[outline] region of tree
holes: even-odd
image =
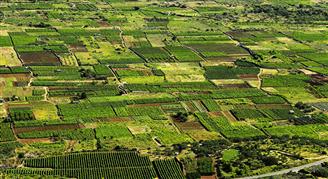
[[[222,165],[222,169],[223,171],[228,173],[232,171],[232,168],[231,163],[224,162]]]
[[[85,70],[86,69],[82,69],[80,70],[81,76],[81,77],[88,78],[94,78],[96,75],[94,72],[89,69]]]
[[[277,165],[279,161],[276,157],[272,156],[263,156],[261,159],[266,166],[268,166]]]
[[[87,98],[87,94],[84,92],[83,91],[80,95],[80,99],[86,99]]]
[[[179,112],[172,117],[176,118],[178,121],[182,122],[186,122],[188,119],[188,113],[183,112]]]
[[[213,174],[214,172],[213,162],[212,158],[208,157],[203,157],[198,159],[197,160],[198,170],[201,175],[203,175],[208,176]]]
[[[316,168],[313,174],[314,176],[327,178],[328,176],[328,168],[324,167],[320,167]]]

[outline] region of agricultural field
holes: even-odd
[[[150,0],[46,0],[0,0],[0,178],[7,178],[148,179],[177,179],[238,178],[268,174],[298,166],[312,163],[328,158],[328,2],[324,0],[210,0],[206,1],[188,0],[174,1]],[[269,177],[278,178],[328,178],[327,160],[317,166]]]

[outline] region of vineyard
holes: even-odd
[[[156,179],[180,179],[237,178],[250,177],[282,170],[309,163],[327,157],[328,149],[328,72],[327,67],[328,49],[327,45],[328,5],[327,0],[215,0],[199,1],[195,0],[179,1],[133,0],[0,0],[0,178],[11,178]],[[327,163],[273,178],[327,178]]]
[[[174,160],[156,160],[152,163],[147,156],[141,156],[135,152],[108,152],[86,153],[71,154],[67,155],[32,159],[26,159],[24,162],[24,166],[28,168],[1,170],[8,174],[44,175],[42,176],[54,176],[73,177],[85,179],[90,178],[105,178],[130,179],[135,178],[139,179],[150,178],[155,178],[158,176],[163,179],[175,178],[184,178],[179,164]]]

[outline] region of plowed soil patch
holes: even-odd
[[[17,134],[27,132],[38,131],[55,130],[59,130],[74,129],[83,128],[84,126],[80,124],[71,124],[67,125],[68,124],[64,125],[52,125],[44,126],[32,127],[28,127],[14,128],[14,132]]]
[[[60,60],[54,53],[50,52],[28,52],[24,53],[20,53],[19,55],[21,59],[22,60],[24,65],[61,65]]]
[[[39,142],[47,143],[51,143],[52,142],[51,139],[47,138],[34,138],[32,139],[18,139],[19,142],[23,144],[27,144]]]
[[[175,121],[176,126],[182,130],[204,130],[203,126],[198,122],[196,121],[185,122],[181,122]]]

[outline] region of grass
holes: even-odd
[[[9,36],[0,36],[0,47],[5,47],[12,46],[11,40]]]
[[[32,110],[34,115],[37,121],[38,120],[59,120],[59,116],[57,114],[58,112],[56,106],[54,104],[44,101],[40,101],[36,102],[33,102],[32,105]]]
[[[204,72],[204,71],[198,64],[194,63],[160,63],[162,64],[156,63],[158,64],[153,64],[154,67],[163,71],[165,75],[166,80],[170,82],[196,82],[205,81]],[[180,70],[175,70],[178,69]]]
[[[21,62],[18,58],[15,51],[12,47],[0,47],[0,66],[4,65],[5,66],[22,66]]]
[[[124,123],[110,123],[106,124],[100,124],[96,129],[96,137],[99,139],[104,139],[127,138],[131,138],[132,136],[131,132],[128,129]]]
[[[290,102],[292,103],[296,103],[299,101],[307,102],[311,102],[318,101],[318,99],[307,90],[305,88],[301,87],[275,87],[274,89],[278,91],[273,93],[281,95],[284,97]]]
[[[234,149],[227,149],[229,150],[224,150],[222,153],[222,160],[226,162],[229,162],[233,160],[238,158],[239,152],[238,150]]]
[[[122,82],[126,82],[132,84],[136,84],[134,83],[139,84],[137,83],[145,84],[149,84],[154,83],[158,84],[159,83],[163,83],[164,81],[164,77],[158,76],[142,76],[140,77],[125,77],[121,79]]]
[[[81,65],[91,65],[98,64],[98,63],[97,59],[93,57],[90,53],[86,52],[76,52],[74,53],[78,61]]]

